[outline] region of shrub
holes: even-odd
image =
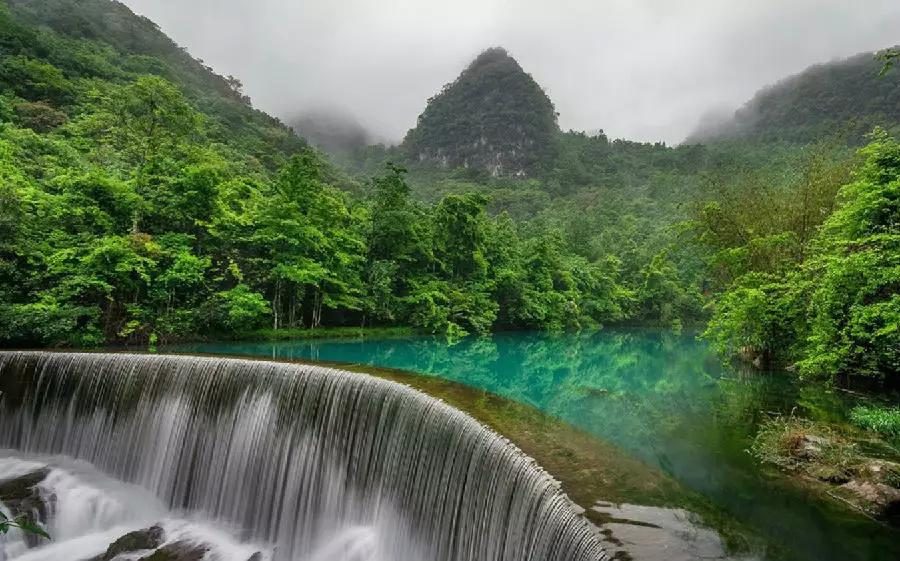
[[[900,407],[858,406],[851,410],[850,415],[850,419],[853,424],[863,429],[891,437],[900,438]]]
[[[806,419],[789,416],[770,419],[763,424],[750,449],[751,454],[762,462],[773,464],[784,470],[800,473],[823,481],[840,482],[848,481],[857,470],[862,458],[859,453],[857,445],[830,427],[815,423]]]

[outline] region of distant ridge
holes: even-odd
[[[875,59],[875,53],[863,53],[841,60],[812,66],[800,73],[760,90],[750,101],[728,118],[705,123],[687,138],[687,144],[733,138],[806,142],[825,136],[845,136],[850,142],[857,142],[877,125],[888,129],[900,127],[900,69],[895,68],[881,76],[882,63]]]

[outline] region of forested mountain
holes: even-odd
[[[361,199],[351,196],[342,175],[276,120],[254,110],[239,92],[237,80],[218,77],[171,42],[151,23],[110,0],[17,1],[0,3],[0,311],[0,342],[7,345],[81,345],[168,340],[214,334],[228,336],[266,326],[274,329],[350,325],[401,325],[453,336],[502,328],[578,328],[623,319],[628,313],[630,291],[619,283],[617,265],[611,261],[592,262],[573,252],[558,229],[528,226],[486,213],[487,197],[476,193],[453,193],[428,206],[412,199],[402,168],[383,166]]]
[[[106,0],[6,0],[17,20],[31,28],[7,45],[5,53],[46,59],[48,63],[64,69],[68,77],[122,80],[132,76],[152,74],[174,82],[195,106],[208,117],[206,123],[209,133],[215,140],[232,144],[239,143],[246,152],[269,165],[276,165],[279,154],[289,153],[305,145],[290,130],[273,117],[252,108],[238,78],[220,76],[171,40],[149,19],[136,15],[122,3]],[[39,29],[52,30],[54,34],[41,33]]]
[[[687,143],[707,142],[729,138],[741,138],[771,141],[809,142],[832,134],[856,144],[876,126],[897,130],[900,122],[900,71],[881,73],[884,63],[876,59],[875,53],[864,53],[843,60],[816,65],[760,91],[729,119],[702,127],[688,138]]]
[[[273,118],[253,109],[236,79],[219,77],[172,42],[152,23],[111,0],[5,0],[0,9],[0,345],[87,345],[237,335],[263,327],[402,326],[453,336],[503,329],[583,329],[611,323],[634,323],[673,327],[711,322],[707,335],[724,353],[795,362],[808,374],[853,372],[897,381],[897,334],[897,142],[879,131],[859,158],[844,142],[760,141],[756,137],[671,147],[558,130],[552,103],[536,83],[501,49],[487,50],[431,103],[401,148],[365,147],[342,159],[353,180]],[[896,68],[876,91],[896,89]],[[886,114],[888,128],[899,124],[895,113]],[[862,108],[877,104],[859,92]]]
[[[469,168],[487,170],[492,177],[528,177],[549,164],[554,155],[554,143],[558,132],[557,117],[553,104],[541,88],[503,48],[491,48],[481,53],[454,82],[445,85],[441,92],[429,100],[426,109],[419,117],[416,127],[407,134],[402,147],[411,161],[430,163],[443,168]]]

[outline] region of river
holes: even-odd
[[[762,550],[754,553],[767,559],[893,561],[900,558],[900,533],[868,519],[797,484],[788,477],[760,465],[747,451],[761,421],[772,415],[793,413],[821,420],[843,420],[850,405],[850,396],[829,387],[799,384],[786,372],[758,373],[722,366],[705,343],[693,335],[646,329],[622,329],[583,334],[506,333],[483,339],[464,339],[451,345],[444,339],[425,337],[347,340],[310,340],[270,343],[206,343],[168,348],[163,351],[255,356],[282,359],[339,362],[400,369],[454,381],[529,405],[616,445],[709,499],[725,516],[733,518],[762,538]]]

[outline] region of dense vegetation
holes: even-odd
[[[795,361],[800,372],[807,375],[853,374],[886,380],[892,384],[900,382],[900,192],[900,144],[881,130],[875,131],[870,144],[860,151],[862,160],[848,182],[841,167],[831,163],[815,165],[807,179],[788,193],[786,202],[769,199],[763,210],[753,202],[760,194],[754,189],[737,193],[735,204],[726,209],[713,203],[701,210],[698,222],[704,240],[716,248],[714,259],[728,279],[724,293],[717,299],[707,334],[725,354],[746,353],[766,360]],[[782,207],[773,216],[773,203]]]
[[[489,172],[492,176],[532,177],[551,158],[558,129],[556,112],[552,102],[541,88],[503,48],[492,48],[481,53],[455,81],[444,86],[441,92],[430,99],[415,128],[409,131],[402,148],[412,160],[434,164],[447,168],[465,167]]]
[[[812,70],[760,95],[754,103],[793,131],[676,147],[609,139],[604,133],[559,132],[552,101],[503,49],[490,49],[433,99],[402,147],[367,147],[336,159],[342,172],[276,120],[252,108],[236,79],[219,77],[168,39],[151,23],[110,0],[8,0],[0,13],[0,343],[20,345],[86,345],[240,335],[261,328],[277,331],[326,327],[405,326],[452,336],[506,329],[577,329],[624,322],[680,327],[707,322],[706,336],[725,355],[794,365],[807,376],[859,375],[896,385],[900,368],[898,189],[900,149],[888,131],[878,130],[859,154],[846,143],[846,125],[861,98],[865,117],[851,126],[896,128],[896,70],[862,58]],[[820,84],[828,93],[829,118],[800,111],[807,95],[798,84]],[[785,112],[808,117],[814,128],[775,117]],[[794,142],[814,135],[819,143]]]
[[[864,53],[842,60],[814,66],[761,91],[729,119],[719,123],[710,123],[693,134],[688,142],[702,142],[725,138],[752,138],[765,141],[781,140],[811,142],[828,135],[839,134],[857,144],[876,126],[890,125],[897,128],[890,131],[895,134],[900,130],[900,74],[879,72],[885,63],[892,63],[891,53],[896,52],[888,48],[878,60],[870,53]]]
[[[0,72],[0,178],[0,339],[11,345],[51,345],[175,339],[203,334],[227,334],[265,326],[280,328],[323,325],[402,324],[453,335],[502,328],[559,328],[588,326],[623,318],[628,292],[618,285],[616,263],[592,263],[571,253],[557,230],[549,226],[524,229],[505,216],[488,217],[486,197],[474,193],[449,195],[433,206],[413,202],[401,168],[392,167],[370,184],[367,198],[353,199],[338,187],[354,186],[277,122],[251,109],[232,81],[218,78],[120,5],[99,0],[76,4],[60,2],[14,2],[0,12],[0,41],[5,54]],[[133,23],[138,31],[119,40],[117,31]]]

